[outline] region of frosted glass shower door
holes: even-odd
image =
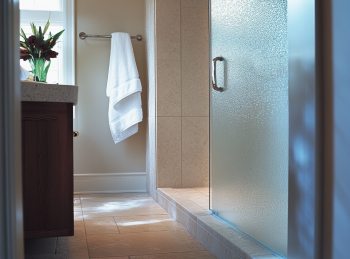
[[[216,85],[211,91],[211,207],[215,213],[268,247],[284,256],[287,252],[288,178],[288,68],[287,33],[287,0],[211,0],[211,56],[216,62],[216,74]]]

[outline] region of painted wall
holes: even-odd
[[[157,187],[201,187],[208,186],[209,170],[208,166],[209,160],[209,69],[208,57],[209,53],[208,24],[208,0],[158,0],[156,4],[156,48],[157,62],[156,67],[157,125]]]
[[[87,176],[81,177],[75,177],[75,191],[82,191],[87,188],[92,191],[99,187],[95,186],[110,181],[110,186],[106,186],[102,191],[122,191],[111,183],[119,179],[117,174],[123,173],[126,182],[138,181],[139,176],[142,177],[142,181],[146,179],[145,175],[146,167],[145,161],[146,153],[145,147],[146,139],[147,105],[147,93],[145,41],[140,42],[133,40],[133,46],[137,64],[143,88],[142,97],[144,116],[144,120],[139,126],[139,133],[118,144],[114,144],[110,132],[108,122],[108,99],[106,95],[106,85],[108,72],[110,48],[110,39],[92,39],[80,40],[77,36],[80,32],[95,34],[107,34],[118,31],[128,32],[132,35],[140,34],[145,36],[145,0],[76,0],[76,83],[79,87],[76,130],[81,134],[74,141],[74,174],[99,175],[98,179]],[[140,172],[144,174],[132,174],[132,179],[128,178],[130,173]],[[132,187],[138,189],[141,185]],[[126,186],[123,191],[129,191]]]

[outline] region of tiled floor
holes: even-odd
[[[35,259],[113,259],[202,259],[216,258],[208,252],[196,241],[192,238],[180,224],[169,218],[168,214],[151,198],[146,194],[113,194],[109,195],[85,195],[75,196],[74,202],[75,218],[75,237],[63,237],[26,241],[26,258]]]

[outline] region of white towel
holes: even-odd
[[[110,130],[114,141],[116,143],[120,142],[138,132],[138,123],[142,121],[141,93],[142,89],[136,64],[130,37],[129,33],[114,32],[116,33],[112,33],[111,46],[110,61],[107,86],[106,93],[109,98],[109,109],[108,113]]]

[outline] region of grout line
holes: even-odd
[[[58,246],[58,238],[60,237],[56,237],[55,248],[54,254],[56,255],[57,254]]]
[[[84,227],[85,239],[86,246],[89,259],[90,258],[91,258],[90,256],[88,244],[87,237],[86,225],[85,224],[84,212],[82,208],[83,207],[82,205],[81,198],[79,198],[80,200],[81,209],[82,213],[82,218]]]
[[[121,234],[118,224],[116,220],[116,217],[118,216],[113,216],[113,221],[114,221],[118,231],[118,234]]]
[[[181,112],[180,127],[181,125],[180,134],[180,145],[181,149],[180,156],[180,185],[183,186],[183,174],[182,176],[183,170],[183,165],[182,161],[183,153],[183,131],[182,127],[183,109],[183,102],[182,97],[183,93],[182,89],[183,85],[183,81],[182,64],[183,59],[182,54],[183,56],[182,45],[182,0],[180,0],[180,45],[180,106]]]

